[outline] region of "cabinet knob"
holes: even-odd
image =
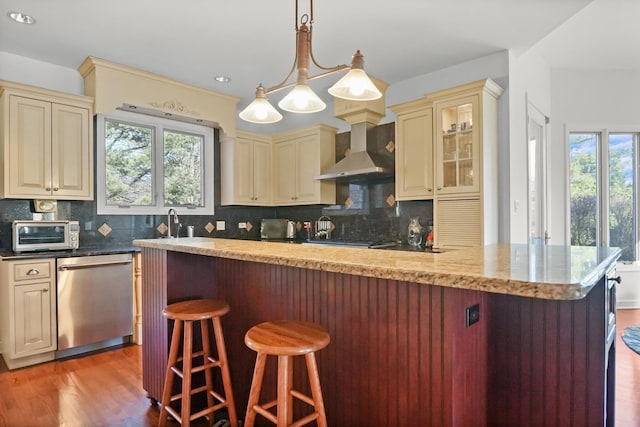
[[[53,191],[57,191],[60,189],[58,187],[54,187],[53,190]]]
[[[51,187],[45,187],[46,192],[47,191],[51,191]]]
[[[441,187],[437,187],[437,190],[441,190],[442,188]]]
[[[36,269],[29,269],[26,274],[29,275],[38,275],[39,273],[40,272]]]
[[[427,188],[428,192],[432,192],[434,190],[431,188]]]
[[[47,293],[48,292],[48,288],[47,290],[46,288],[42,290],[42,293]]]

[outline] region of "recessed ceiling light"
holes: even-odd
[[[225,76],[216,76],[215,79],[217,82],[222,83],[226,83],[230,82],[231,79],[229,77]]]
[[[16,22],[29,25],[35,24],[36,20],[32,17],[30,15],[24,14],[20,12],[8,12],[7,15],[8,17]]]

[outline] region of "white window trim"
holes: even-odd
[[[164,215],[171,206],[165,206],[163,194],[158,193],[162,184],[155,178],[162,175],[163,166],[156,160],[162,156],[162,147],[158,147],[154,142],[154,151],[152,155],[154,166],[154,179],[155,203],[151,206],[140,206],[118,207],[106,205],[106,199],[105,128],[105,120],[109,119],[125,121],[129,123],[155,127],[157,135],[162,135],[164,129],[203,135],[204,139],[204,151],[203,155],[204,169],[203,187],[204,201],[204,207],[177,207],[180,215],[214,215],[214,130],[208,127],[136,113],[117,110],[109,115],[98,114],[96,121],[96,191],[97,215]],[[160,175],[156,174],[160,171]]]

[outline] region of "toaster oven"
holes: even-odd
[[[80,229],[78,221],[62,220],[17,220],[12,222],[12,248],[14,252],[61,250],[77,249],[79,246],[79,233]]]

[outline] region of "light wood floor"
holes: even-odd
[[[151,406],[141,385],[141,347],[133,345],[82,357],[47,363],[33,367],[10,371],[0,361],[0,427],[49,427],[54,426],[75,427],[156,426],[158,418],[158,408]],[[640,322],[640,310],[619,310],[617,321],[618,330],[616,364],[616,426],[640,426],[640,356],[632,351],[621,341],[620,336],[625,327]],[[203,421],[194,425],[209,425]]]

